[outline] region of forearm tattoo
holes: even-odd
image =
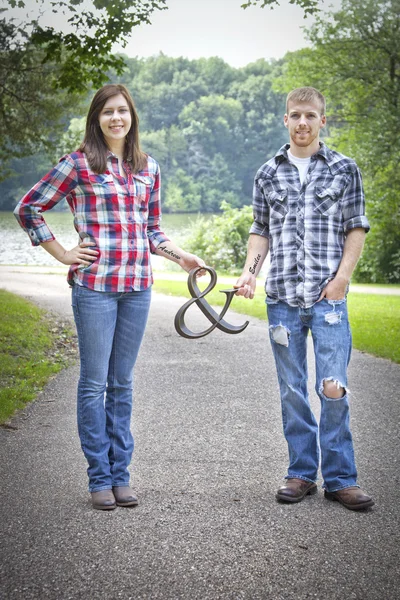
[[[258,254],[256,258],[254,260],[253,266],[251,266],[249,267],[249,271],[253,274],[255,274],[257,266],[261,258],[261,254]]]
[[[159,250],[160,250],[164,252],[174,258],[178,260],[182,259],[181,258],[180,256],[172,251],[167,249],[166,246],[159,246]]]

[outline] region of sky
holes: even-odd
[[[241,67],[260,58],[281,58],[288,50],[296,50],[307,45],[301,28],[309,19],[304,19],[302,10],[296,6],[290,5],[288,0],[283,0],[281,6],[273,10],[257,7],[241,8],[242,0],[167,0],[168,10],[154,12],[152,18],[152,25],[142,25],[133,30],[129,43],[123,51],[130,56],[147,57],[161,52],[172,57],[182,56],[191,59],[203,57],[219,56],[234,67]]]
[[[311,24],[311,18],[304,19],[303,10],[285,0],[280,0],[280,6],[274,9],[252,6],[246,9],[241,8],[242,0],[167,0],[168,10],[153,13],[151,25],[142,25],[134,29],[128,45],[124,49],[117,47],[129,56],[148,57],[161,52],[172,57],[182,56],[191,59],[203,57],[219,56],[234,67],[241,67],[260,58],[281,58],[288,51],[294,51],[306,46],[307,42],[302,28]],[[340,0],[330,0],[330,2],[321,2],[321,6],[327,7],[330,3],[337,8],[340,4]]]
[[[141,25],[133,30],[126,47],[114,46],[114,52],[123,52],[131,57],[148,57],[162,53],[168,56],[195,59],[203,57],[219,56],[233,67],[242,67],[261,58],[269,59],[282,57],[289,51],[294,51],[306,46],[307,41],[302,28],[311,26],[312,18],[304,18],[303,10],[287,0],[280,0],[280,6],[273,9],[254,6],[244,9],[240,8],[244,0],[167,0],[168,9],[154,12],[151,18],[152,25]],[[38,20],[42,26],[50,25],[66,32],[65,24],[66,20],[59,11],[55,14],[49,10]],[[327,8],[331,5],[336,11],[340,5],[340,0],[320,0],[321,8]],[[33,0],[25,0],[28,9],[37,16],[37,3]],[[83,0],[89,9],[93,6],[90,0]],[[49,6],[51,0],[44,0],[44,5]]]

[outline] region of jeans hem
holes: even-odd
[[[333,493],[341,490],[346,489],[350,487],[355,487],[359,488],[361,487],[357,484],[355,483],[353,484],[352,484],[344,486],[334,489],[328,489],[326,485],[325,484],[322,486],[322,490],[323,489],[329,493]]]
[[[289,474],[285,476],[285,479],[290,479],[294,478],[299,479],[306,481],[310,483],[316,483],[316,479],[313,479],[315,480],[306,477],[295,474]]]
[[[130,482],[129,481],[125,483],[112,484],[112,486],[113,488],[118,487],[128,487],[130,486]]]
[[[95,488],[89,487],[89,491],[90,493],[95,492],[103,491],[107,490],[111,490],[112,488],[112,486],[110,485],[103,485],[103,486]]]

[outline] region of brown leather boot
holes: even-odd
[[[115,498],[117,506],[125,507],[134,506],[138,505],[138,500],[133,490],[128,486],[121,486],[119,487],[113,487],[113,491]]]
[[[373,506],[374,502],[371,497],[366,494],[363,490],[355,486],[351,486],[334,492],[329,492],[325,490],[324,494],[326,499],[339,502],[349,510],[362,510]]]
[[[95,492],[91,492],[92,504],[92,508],[99,510],[112,510],[116,508],[116,504],[114,495],[111,489],[106,489],[108,490],[103,490]]]
[[[297,478],[290,478],[286,480],[286,484],[280,487],[277,492],[276,497],[277,500],[283,502],[288,502],[293,503],[302,501],[307,495],[312,495],[317,493],[317,485],[312,482]]]

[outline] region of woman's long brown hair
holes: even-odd
[[[85,153],[92,170],[97,173],[104,173],[107,168],[107,153],[109,149],[104,138],[99,122],[99,117],[100,113],[108,99],[119,94],[123,95],[129,107],[132,121],[132,125],[125,139],[124,156],[124,160],[130,161],[134,174],[145,168],[147,161],[147,155],[141,151],[139,141],[139,120],[132,97],[126,87],[121,84],[106,84],[97,91],[91,103],[87,117],[85,135],[82,143],[79,148],[80,151]]]

